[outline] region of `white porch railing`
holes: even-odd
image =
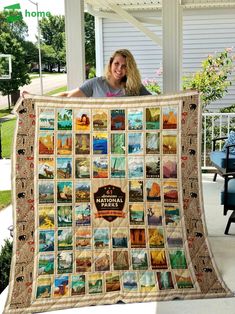
[[[234,130],[235,132],[235,112],[233,113],[203,113],[202,116],[202,145],[201,149],[202,153],[202,168],[207,169],[210,167],[210,162],[209,155],[212,149],[212,139],[216,137],[220,137],[225,136],[232,130]],[[218,149],[222,149],[222,144],[220,141]]]

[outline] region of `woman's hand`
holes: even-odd
[[[68,97],[68,91],[64,92],[61,92],[53,96],[64,97]]]
[[[59,93],[54,96],[65,97],[86,97],[86,96],[83,92],[78,89],[80,88],[78,88],[68,91]]]

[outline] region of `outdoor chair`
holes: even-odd
[[[235,172],[230,172],[232,173],[227,173],[223,175],[225,180],[224,181],[224,189],[221,193],[221,204],[223,204],[224,208],[224,215],[226,215],[228,210],[232,210],[232,213],[229,218],[228,221],[225,231],[225,234],[228,234],[231,223],[235,223]]]
[[[231,131],[229,135],[230,136],[226,136],[212,139],[212,150],[210,154],[210,159],[212,164],[216,169],[215,175],[214,176],[213,181],[216,181],[217,173],[219,173],[223,178],[226,173],[230,173],[235,172],[235,132]],[[216,150],[216,145],[218,141],[225,141],[225,144],[221,150]]]

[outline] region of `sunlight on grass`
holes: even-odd
[[[61,75],[65,73],[51,72],[42,72],[43,79],[44,78],[47,76],[56,75]],[[40,78],[40,77],[39,73],[29,73],[30,79],[36,79]]]
[[[61,92],[67,91],[67,86],[63,86],[63,87],[58,88],[51,91],[45,94],[45,95],[49,96],[54,95]]]
[[[0,112],[0,118],[1,118],[10,114],[12,110],[10,109],[11,110],[7,109],[1,109]]]
[[[11,204],[11,191],[7,190],[5,191],[0,191],[0,210],[1,210]]]
[[[9,158],[11,157],[13,141],[14,132],[16,123],[16,119],[12,119],[2,123],[1,131],[2,145],[2,157],[5,158]]]

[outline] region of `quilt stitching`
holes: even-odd
[[[15,254],[11,274],[12,278],[6,313],[36,310],[47,311],[50,307],[55,309],[96,304],[112,304],[118,301],[129,302],[152,301],[168,299],[232,296],[219,275],[208,246],[203,216],[200,177],[200,122],[199,94],[189,93],[171,96],[130,99],[100,100],[64,101],[43,97],[24,100],[17,106],[18,128],[15,144],[16,149],[13,162],[15,166],[15,219],[16,232],[14,242]]]

